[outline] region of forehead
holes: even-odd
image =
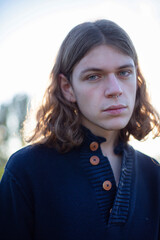
[[[123,53],[118,49],[114,47],[106,45],[101,45],[94,48],[87,53],[74,68],[73,73],[76,72],[80,72],[87,68],[100,68],[100,69],[109,71],[120,67],[124,65],[128,65],[130,64],[134,65],[134,63],[133,59],[129,56]]]

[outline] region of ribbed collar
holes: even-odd
[[[100,143],[104,142],[107,140],[103,137],[97,136],[92,133],[89,129],[83,126],[81,126],[82,131],[85,137],[85,140],[96,141]]]
[[[122,224],[126,223],[127,219],[128,219],[130,204],[132,181],[132,176],[134,157],[134,151],[132,147],[128,145],[128,146],[125,147],[123,152],[122,163],[120,179],[118,187],[116,196],[114,202],[112,211],[109,219],[108,226],[115,224]]]
[[[106,141],[107,140],[103,137],[97,136],[92,133],[89,129],[83,126],[81,126],[83,132],[85,137],[84,141],[85,143],[89,141],[89,142],[94,141],[98,142],[100,144]],[[124,149],[125,148],[127,144],[125,142],[121,141],[119,141],[117,145],[116,145],[114,149],[114,153],[118,155],[118,154],[122,154]]]

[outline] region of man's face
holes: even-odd
[[[105,45],[101,45],[91,50],[75,67],[73,71],[72,78],[72,84],[71,88],[72,92],[72,101],[77,103],[78,106],[81,113],[82,120],[82,124],[91,130],[93,133],[98,134],[103,130],[118,131],[124,128],[128,123],[131,117],[134,108],[135,102],[137,84],[136,75],[136,71],[133,59],[130,57],[124,54],[115,48]]]

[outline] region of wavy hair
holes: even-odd
[[[65,75],[69,81],[75,66],[90,50],[97,46],[105,44],[116,48],[133,59],[137,70],[137,79],[138,85],[134,110],[131,118],[128,124],[125,128],[120,130],[120,138],[126,142],[129,140],[130,135],[139,140],[143,139],[152,131],[155,138],[160,135],[160,117],[156,111],[150,103],[146,88],[146,82],[140,70],[136,51],[130,38],[124,30],[114,22],[107,20],[99,20],[94,22],[86,22],[78,25],[70,31],[64,40],[60,48],[54,65],[50,75],[50,83],[45,92],[42,103],[37,111],[36,118],[36,125],[34,130],[31,135],[27,137],[27,142],[45,144],[56,149],[61,152],[66,152],[76,146],[79,146],[83,141],[83,132],[81,129],[81,120],[79,110],[77,104],[67,101],[64,97],[61,90],[59,78],[59,74]]]

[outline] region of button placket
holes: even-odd
[[[95,192],[95,194],[101,213],[104,218],[106,222],[108,222],[108,218],[110,214],[110,208],[111,210],[113,204],[110,204],[114,201],[115,191],[115,186],[114,179],[112,176],[112,172],[109,165],[107,157],[103,156],[102,152],[100,148],[101,140],[100,142],[96,139],[94,140],[88,139],[88,141],[81,156],[83,160],[84,166],[86,173],[87,174],[90,181]],[[105,190],[103,187],[103,183],[107,181],[110,181],[111,185],[111,190]],[[100,159],[97,161],[98,157]]]

